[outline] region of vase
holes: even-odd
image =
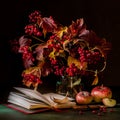
[[[61,79],[57,81],[56,86],[56,91],[59,95],[60,94],[74,98],[80,89],[80,83],[81,79],[79,77],[79,80],[76,76],[74,77],[63,76],[60,78]]]

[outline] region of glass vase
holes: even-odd
[[[60,94],[67,96],[72,97],[74,98],[79,90],[78,90],[80,87],[80,78],[78,82],[78,78],[76,76],[74,77],[62,76],[58,82],[57,80],[56,87],[56,91],[59,95]],[[76,81],[76,85],[75,83]]]

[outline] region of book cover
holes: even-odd
[[[20,112],[24,114],[35,114],[47,111],[51,110],[47,108],[38,109],[30,110],[23,107],[21,107],[17,105],[9,103],[7,104],[5,104],[5,106],[16,111]]]

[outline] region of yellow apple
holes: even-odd
[[[105,106],[110,107],[114,107],[116,104],[116,100],[115,99],[107,98],[103,98],[102,101]]]

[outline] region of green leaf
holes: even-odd
[[[73,87],[80,84],[81,80],[81,78],[78,79],[78,80],[73,83],[72,87]]]

